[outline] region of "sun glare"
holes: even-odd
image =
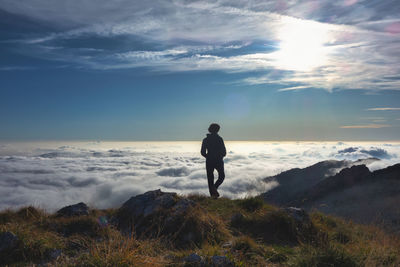
[[[325,64],[327,60],[327,49],[324,45],[328,40],[328,30],[321,25],[315,22],[296,20],[295,21],[291,20],[286,23],[278,32],[278,37],[280,41],[279,50],[273,53],[272,58],[277,67],[281,69],[300,71],[309,71]]]

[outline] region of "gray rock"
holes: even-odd
[[[177,197],[176,193],[169,193],[161,192],[161,190],[153,190],[155,191],[150,191],[140,195],[131,198],[122,205],[121,209],[124,213],[128,213],[135,220],[147,217],[159,211],[167,209],[172,207],[177,201]]]
[[[7,251],[12,249],[15,248],[18,242],[18,237],[14,234],[11,232],[7,231],[0,234],[0,252]]]
[[[57,215],[60,216],[68,217],[85,215],[89,215],[89,209],[87,205],[85,203],[81,202],[76,204],[64,207],[61,209],[57,211]]]
[[[195,206],[195,202],[191,200],[187,199],[181,199],[173,206],[174,212],[173,210],[174,215],[180,215],[186,213],[189,208]]]
[[[288,207],[283,209],[289,216],[293,218],[296,223],[302,225],[311,223],[309,215],[306,213],[304,209],[293,207]]]
[[[203,265],[204,263],[204,259],[202,257],[195,253],[193,253],[184,258],[184,262],[186,263],[193,264]]]
[[[212,237],[216,231],[220,232],[219,224],[213,218],[207,219],[207,210],[201,207],[191,200],[183,197],[179,197],[176,193],[170,192],[163,192],[159,190],[154,190],[131,198],[123,204],[121,208],[116,212],[117,228],[123,233],[129,235],[134,234],[139,238],[168,238],[176,247],[183,248],[198,246],[205,240]],[[201,220],[198,224],[196,220]]]
[[[217,267],[234,267],[235,265],[225,256],[212,256],[211,258],[211,262],[212,266]]]

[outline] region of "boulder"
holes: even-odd
[[[216,238],[225,234],[220,224],[202,208],[193,201],[187,198],[179,197],[176,193],[168,192],[163,192],[160,190],[154,190],[131,198],[123,204],[116,214],[117,227],[125,234],[134,234],[139,238],[166,238],[170,241],[177,247],[184,247],[196,245],[200,245],[203,241]]]
[[[296,223],[297,224],[301,225],[305,224],[309,224],[311,222],[309,216],[304,209],[300,208],[292,207],[288,207],[283,209]]]
[[[234,267],[235,265],[225,256],[212,256],[211,259],[211,266],[216,267]]]
[[[135,221],[141,218],[145,218],[158,212],[170,208],[177,203],[177,193],[169,193],[163,192],[159,190],[150,191],[143,194],[132,197],[127,201],[123,204],[120,210],[122,210],[126,213],[129,213],[130,215]]]
[[[124,232],[131,233],[133,229],[137,235],[150,235],[154,234],[153,228],[157,228],[157,234],[161,232],[165,233],[170,232],[174,232],[179,226],[177,221],[181,219],[187,212],[189,208],[195,205],[193,201],[186,199],[179,198],[175,192],[163,192],[160,190],[154,190],[132,197],[124,203],[117,213],[118,227]]]
[[[3,252],[9,251],[16,247],[18,243],[18,237],[13,233],[8,231],[0,234],[0,253]]]
[[[76,204],[64,207],[56,212],[58,216],[69,217],[76,216],[89,215],[89,209],[87,205],[85,203],[81,202]]]
[[[304,209],[295,207],[289,207],[281,209],[291,218],[291,219],[293,223],[292,224],[294,228],[294,232],[293,232],[298,240],[303,242],[308,240],[309,241],[315,233],[315,228],[308,214]]]
[[[195,253],[192,253],[183,259],[184,263],[184,266],[205,266],[205,262],[203,258],[204,257],[202,257]]]

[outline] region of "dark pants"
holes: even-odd
[[[224,164],[223,159],[219,160],[206,160],[206,166],[208,182],[209,189],[211,196],[212,194],[212,187],[214,186],[216,190],[220,185],[221,185],[224,180],[225,176],[224,169]],[[216,169],[218,173],[218,179],[214,185],[214,169]]]

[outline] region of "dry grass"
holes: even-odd
[[[127,266],[163,266],[168,262],[163,258],[164,251],[163,247],[158,240],[138,240],[131,236],[129,237],[124,236],[119,232],[115,230],[111,230],[106,239],[102,241],[91,241],[88,245],[88,253],[83,255],[78,258],[79,266]]]
[[[50,266],[185,266],[183,258],[192,253],[200,254],[207,265],[213,255],[225,255],[238,266],[350,266],[400,266],[400,238],[387,233],[375,226],[366,226],[316,212],[311,212],[312,232],[296,227],[292,218],[277,208],[263,203],[257,198],[249,198],[241,200],[230,200],[225,198],[214,200],[197,194],[188,197],[198,204],[178,219],[174,230],[162,236],[163,226],[159,224],[156,234],[142,238],[122,234],[111,222],[116,210],[93,210],[89,216],[66,218],[54,216],[34,207],[28,207],[15,211],[7,210],[0,212],[0,232],[11,231],[19,237],[18,245],[11,251],[0,255],[0,265],[23,266],[46,263]],[[242,218],[231,224],[231,217],[238,213],[242,214]],[[54,250],[62,250],[62,256],[55,258],[50,256]],[[191,243],[179,243],[189,237]]]

